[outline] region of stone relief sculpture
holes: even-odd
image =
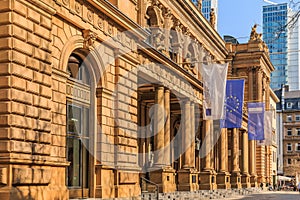
[[[96,34],[90,30],[83,30],[84,44],[84,48],[91,50],[92,49],[94,44],[96,40]]]
[[[155,46],[157,50],[162,52],[163,51],[165,50],[164,41],[165,38],[163,32],[159,31],[153,35],[153,45]]]

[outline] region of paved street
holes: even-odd
[[[257,194],[253,194],[245,196],[240,196],[233,198],[229,198],[232,200],[236,199],[245,200],[249,200],[253,199],[260,200],[300,200],[300,196],[299,192],[281,191],[270,191],[266,192],[262,192]]]

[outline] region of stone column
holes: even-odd
[[[211,130],[212,122],[211,120],[208,120],[204,121],[204,128],[203,126],[204,131],[203,138],[202,137],[202,142],[205,148],[204,150],[205,154],[204,170],[204,171],[208,171],[212,170],[211,161],[211,147],[210,149],[211,141]]]
[[[227,147],[228,149],[226,142],[227,144],[227,129],[223,128],[222,130],[221,128],[221,133],[219,141],[219,145],[220,149],[219,150],[219,154],[220,158],[219,159],[220,167],[219,171],[217,175],[217,179],[218,189],[228,189],[231,187],[230,182],[230,175],[228,171],[227,163],[228,159],[228,155],[225,153],[228,151]]]
[[[154,121],[154,147],[155,152],[156,152],[154,156],[154,166],[162,166],[164,162],[164,156],[163,152],[164,142],[164,121],[165,123],[164,116],[164,87],[160,86],[158,86],[155,91],[155,102]]]
[[[171,135],[170,128],[170,90],[166,89],[165,88],[164,97],[164,101],[165,117],[164,138],[164,145],[165,149],[164,156],[165,156],[164,161],[165,165],[170,166],[171,164],[170,155],[171,157],[170,150],[170,133]]]
[[[262,69],[258,69],[257,72],[257,89],[258,93],[257,100],[262,101],[263,99],[263,73]]]
[[[248,168],[248,163],[249,165],[248,158],[248,135],[246,131],[243,131],[242,134],[242,148],[243,146],[242,153],[242,159],[243,157],[242,164],[242,172],[243,174],[247,174],[249,173]]]
[[[251,187],[250,181],[249,168],[249,154],[248,139],[248,135],[246,131],[243,131],[242,134],[242,186],[243,188],[247,188]]]
[[[239,137],[238,130],[239,129],[235,128],[233,129],[232,130],[232,148],[231,153],[232,151],[232,172],[240,172],[239,165]]]
[[[170,103],[170,91],[166,89],[165,91],[163,86],[157,86],[155,93],[155,101],[154,124],[154,135],[155,133],[154,149],[156,152],[154,156],[154,164],[153,166],[155,170],[150,172],[150,180],[158,184],[160,192],[167,193],[176,191],[175,178],[175,170],[171,168],[170,163]]]
[[[190,150],[191,148],[190,155],[190,159],[191,157],[190,163],[190,167],[195,168],[195,104],[192,102],[190,106],[190,110],[191,114],[190,113],[191,131],[191,143]]]
[[[139,151],[141,154],[139,161],[139,163],[140,167],[144,167],[146,163],[147,159],[145,155],[146,155],[146,131],[145,129],[141,129],[142,132],[139,132],[140,136],[140,142]],[[146,125],[146,106],[144,102],[141,102],[140,110],[139,115],[140,113],[140,125],[141,127],[145,127]]]
[[[149,117],[150,111],[150,107],[149,103],[146,103],[146,114],[145,116],[146,124],[150,126],[146,129],[146,132],[147,138],[145,138],[146,142],[146,151],[148,155],[148,157],[146,159],[147,167],[151,166],[150,165],[149,162],[151,158],[151,154],[150,156],[151,151],[153,151],[153,149],[151,149],[151,143],[150,138],[151,132],[150,128],[151,124],[150,125],[151,121],[150,116]]]
[[[184,107],[183,113],[182,120],[181,120],[183,124],[183,150],[185,150],[184,156],[183,167],[178,173],[178,183],[179,181],[178,190],[181,191],[194,191],[199,189],[198,184],[198,174],[194,166],[195,149],[194,142],[195,133],[195,129],[193,126],[195,125],[194,120],[194,114],[190,114],[195,112],[194,111],[194,104],[189,101],[190,100],[185,100],[184,102],[183,109]]]
[[[204,162],[203,164],[204,166],[203,171],[201,171],[199,175],[200,176],[199,183],[200,181],[199,187],[200,189],[205,190],[213,190],[217,188],[216,179],[216,173],[213,168],[212,163],[212,157],[213,147],[211,147],[212,143],[213,131],[213,121],[211,120],[207,120],[203,121],[203,132],[202,145],[200,155],[203,157],[205,154],[205,158],[203,158]]]
[[[190,101],[186,102],[184,107],[185,111],[184,116],[184,122],[183,120],[185,132],[183,140],[184,140],[184,148],[186,149],[184,158],[183,168],[195,168],[195,107],[194,103],[190,103],[188,102]]]
[[[256,144],[255,140],[249,140],[249,153],[250,159],[249,157],[250,168],[249,173],[250,171],[250,177],[251,175],[250,179],[251,187],[257,187],[257,181],[256,164]]]
[[[229,159],[226,156],[226,150],[227,152],[226,145],[227,129],[224,128],[220,130],[222,131],[222,132],[220,136],[220,172],[225,172],[226,170],[226,159]]]
[[[232,131],[232,147],[231,152],[232,164],[231,181],[231,186],[234,188],[241,188],[241,178],[239,164],[239,129],[235,128],[233,128]]]
[[[191,109],[190,108],[190,101],[185,101],[184,106],[184,116],[183,120],[184,128],[183,134],[184,132],[183,144],[185,145],[183,145],[185,152],[183,167],[184,168],[191,168],[190,163],[191,165],[191,156],[190,158],[191,152],[191,144],[192,140],[191,131],[191,117],[190,113]]]

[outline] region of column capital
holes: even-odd
[[[170,89],[168,88],[164,88],[164,92],[166,93],[170,93]]]
[[[184,104],[189,104],[191,102],[190,98],[186,97],[185,98],[181,98],[181,102]]]
[[[156,90],[164,90],[164,86],[162,85],[156,85],[154,86]]]

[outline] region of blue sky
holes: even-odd
[[[270,5],[261,0],[218,0],[218,31],[221,36],[226,35],[230,35],[237,38],[240,43],[247,42],[250,36],[251,28],[255,23],[259,25],[257,31],[258,32],[262,32],[262,5]],[[272,0],[272,2],[278,3],[282,3],[289,2],[289,0]]]

